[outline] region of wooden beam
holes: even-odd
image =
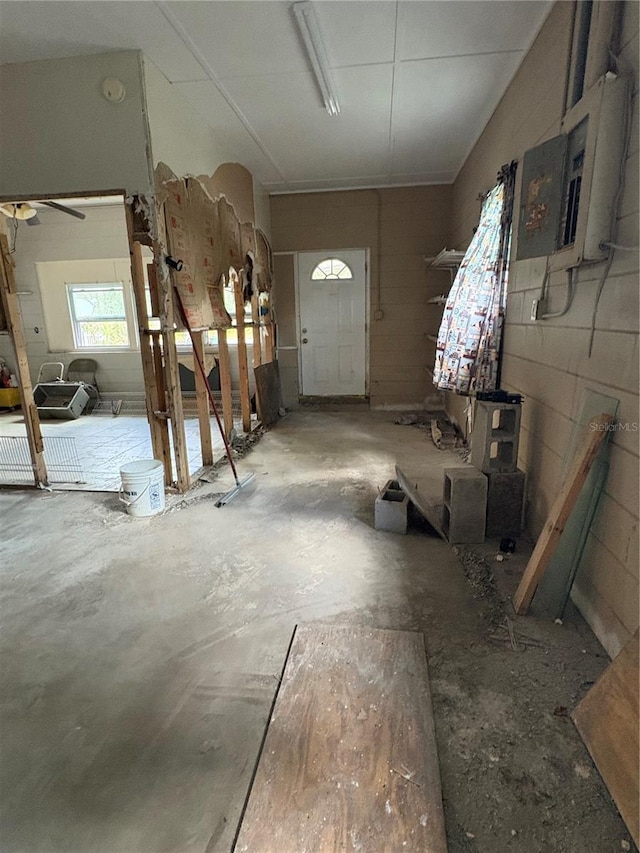
[[[244,312],[244,301],[241,283],[237,274],[233,279],[236,310],[237,334],[237,348],[239,371],[239,379],[241,410],[243,431],[248,434],[251,430],[251,410],[247,352],[246,343]]]
[[[158,408],[155,413],[159,424],[162,441],[162,457],[165,467],[165,484],[170,485],[173,481],[172,451],[169,435],[168,408],[165,384],[165,369],[162,348],[162,335],[160,329],[150,331],[158,404]],[[147,276],[150,289],[152,311],[157,318],[161,315],[156,268],[152,263],[147,265]]]
[[[48,477],[44,457],[44,447],[37,408],[34,400],[20,311],[13,272],[13,263],[6,235],[0,233],[0,296],[7,326],[14,348],[17,363],[16,367],[27,438],[31,459],[35,486],[48,485]]]
[[[268,363],[274,360],[274,326],[271,319],[271,314],[269,313],[263,326],[264,332],[264,362]]]
[[[149,333],[149,316],[147,307],[143,257],[141,243],[134,239],[134,216],[131,207],[128,203],[125,207],[128,234],[132,283],[139,336],[140,351],[145,390],[145,402],[154,458],[162,461],[165,474],[165,485],[172,483],[172,468],[168,442],[163,440],[163,431],[167,431],[166,421],[161,421],[155,413],[164,408],[159,397],[151,337]]]
[[[526,613],[539,583],[554,552],[591,467],[608,435],[608,429],[613,420],[613,416],[603,413],[592,420],[589,426],[560,492],[553,504],[546,521],[513,599],[514,608],[517,614],[522,615]]]
[[[252,323],[253,357],[253,368],[259,367],[262,363],[260,317],[259,304],[257,295],[253,295],[251,299]]]
[[[227,337],[227,330],[223,328],[217,330],[219,364],[224,430],[228,441],[234,427],[232,390],[230,358]]]
[[[209,399],[204,378],[194,362],[194,369],[195,385],[202,459],[203,466],[213,465],[213,446],[211,429]],[[206,331],[195,331],[193,335],[193,345],[203,365],[205,362],[205,345]]]
[[[176,473],[176,484],[179,492],[185,493],[191,486],[186,439],[181,389],[179,378],[178,357],[175,339],[174,302],[172,273],[167,269],[163,256],[162,244],[154,241],[154,258],[158,287],[164,370],[165,388],[168,415],[170,420],[173,440],[173,457]]]

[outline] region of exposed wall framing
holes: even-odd
[[[33,470],[35,487],[49,484],[44,458],[44,449],[38,412],[34,399],[20,312],[13,271],[13,262],[6,235],[0,233],[0,301],[6,327],[9,332],[15,352],[22,408]]]

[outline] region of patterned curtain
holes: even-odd
[[[483,203],[479,225],[457,273],[446,304],[438,336],[433,381],[438,388],[468,394],[477,391],[495,390],[499,384],[502,327],[506,301],[516,163],[512,162],[499,172],[497,185],[489,192]]]

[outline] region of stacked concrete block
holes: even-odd
[[[444,469],[444,530],[450,544],[478,544],[484,542],[485,532],[487,499],[488,481],[485,475],[472,466],[450,468]]]
[[[486,536],[491,538],[504,537],[514,537],[519,535],[522,529],[522,518],[524,501],[525,475],[523,471],[517,470],[513,472],[501,473],[491,473],[487,475],[488,483],[486,525]]]
[[[375,500],[375,529],[402,534],[407,533],[409,497],[402,491],[398,482],[393,480],[389,480],[382,491]]]
[[[472,465],[485,474],[504,473],[513,473],[517,471],[517,464],[521,408],[520,404],[498,403],[477,400],[470,458]]]

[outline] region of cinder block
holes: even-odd
[[[487,493],[487,477],[471,465],[457,468],[448,468],[444,470],[444,509],[443,526],[449,542],[453,544],[478,544],[484,542],[486,517]]]
[[[471,442],[471,464],[484,473],[511,473],[517,471],[517,463],[521,410],[521,404],[496,403],[484,401],[477,401],[475,411],[475,419]]]
[[[518,470],[514,472],[502,473],[491,473],[487,475],[488,482],[486,528],[486,537],[518,536],[522,529],[522,521],[525,487],[525,475],[523,471]]]
[[[375,529],[403,534],[407,532],[409,498],[402,490],[398,482],[393,480],[389,480],[382,491],[375,500]]]

